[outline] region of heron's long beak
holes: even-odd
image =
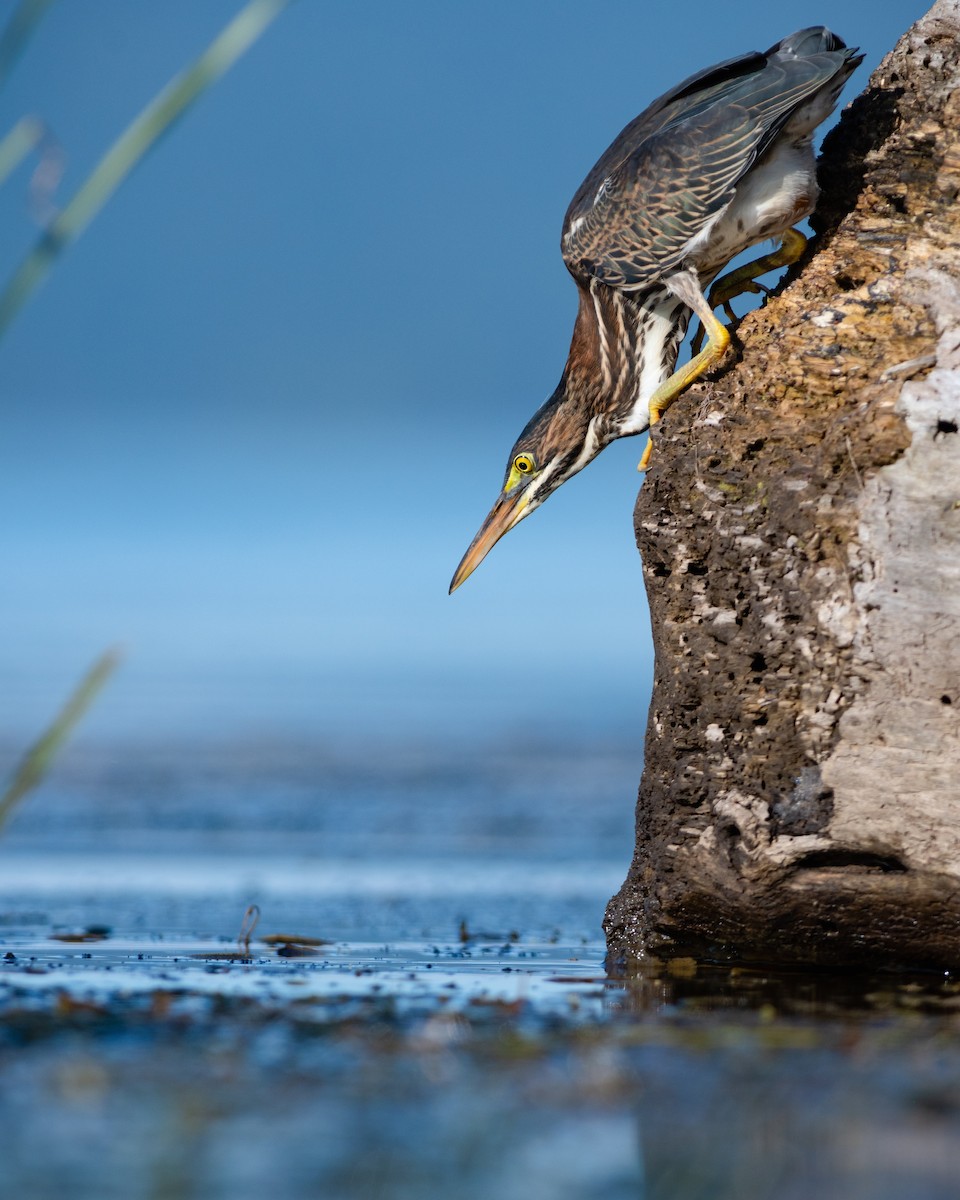
[[[468,578],[500,538],[518,523],[528,511],[528,498],[520,488],[509,494],[501,494],[473,540],[454,574],[449,590],[451,594]]]

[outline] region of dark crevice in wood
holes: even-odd
[[[834,849],[815,851],[805,855],[794,864],[796,870],[823,869],[840,869],[846,871],[854,871],[907,872],[907,866],[896,855],[836,848]]]

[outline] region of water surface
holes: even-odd
[[[960,1164],[960,985],[948,977],[847,977],[726,970],[679,960],[624,979],[606,975],[599,926],[605,902],[628,868],[638,751],[629,744],[488,743],[469,752],[406,743],[374,755],[361,746],[196,741],[176,747],[128,743],[75,748],[18,814],[0,845],[0,1195],[41,1197],[364,1198],[496,1197],[557,1200],[626,1195],[646,1198],[943,1200],[957,1195]],[[248,946],[237,943],[241,921],[252,903],[261,915]]]

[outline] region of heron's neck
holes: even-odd
[[[568,394],[600,415],[609,435],[607,440],[644,431],[649,425],[648,400],[659,385],[672,374],[690,313],[678,298],[661,286],[634,293],[624,293],[594,280],[579,289],[579,308],[562,386]]]

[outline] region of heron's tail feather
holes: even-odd
[[[826,52],[846,49],[846,43],[824,26],[814,26],[796,32],[786,37],[766,51],[766,55],[792,59],[808,57]]]

